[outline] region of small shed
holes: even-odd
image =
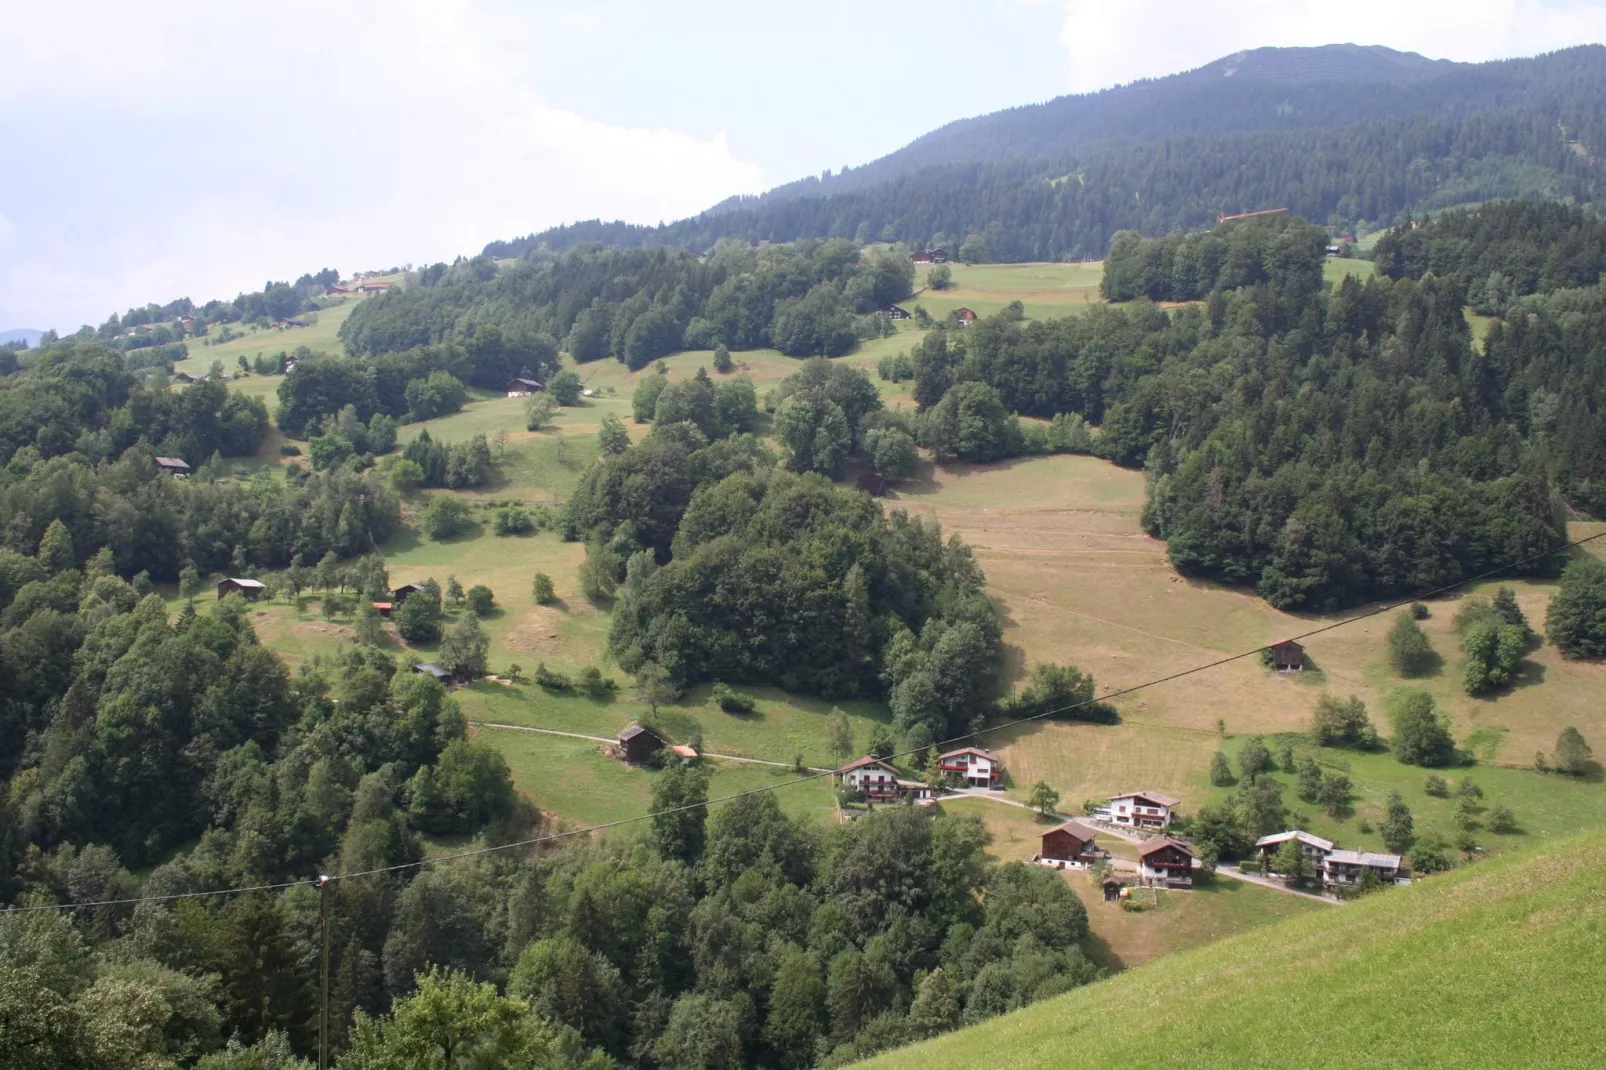
[[[178,371],[173,374],[172,379],[174,382],[182,384],[190,384],[197,381],[196,376],[184,371]]]
[[[1302,671],[1305,666],[1305,653],[1301,644],[1292,639],[1287,639],[1271,644],[1269,648],[1273,668],[1280,672],[1293,671]]]
[[[425,592],[425,588],[419,584],[408,583],[398,586],[392,593],[392,607],[398,606],[408,597],[414,594]]]
[[[183,476],[190,474],[192,469],[186,462],[179,458],[158,456],[154,460],[160,471],[170,474]]]
[[[217,598],[221,600],[231,594],[239,593],[248,601],[255,601],[265,592],[266,588],[264,584],[254,579],[230,577],[220,581],[217,585]]]
[[[1103,897],[1106,902],[1115,902],[1119,900],[1123,885],[1119,879],[1112,876],[1106,878],[1102,883]]]
[[[975,322],[978,318],[976,313],[967,307],[962,306],[953,312],[953,317],[960,323],[967,326]]]
[[[617,740],[627,763],[632,765],[644,763],[656,752],[666,746],[665,741],[650,730],[638,724],[632,724],[618,734]]]
[[[690,764],[696,761],[699,756],[697,751],[693,747],[686,745],[672,745],[670,748],[673,753],[682,760],[683,764]]]
[[[371,606],[381,617],[387,619],[392,616],[394,605],[392,602],[384,601],[372,601]]]
[[[859,476],[856,484],[859,490],[865,491],[873,497],[880,497],[884,495],[886,488],[886,482],[885,477],[878,473],[868,472]]]
[[[443,684],[448,684],[452,682],[452,674],[437,664],[431,663],[420,663],[412,666],[412,672],[431,676]]]
[[[515,377],[509,381],[506,391],[506,396],[510,398],[519,398],[526,397],[543,390],[543,385],[537,380],[519,377]]]

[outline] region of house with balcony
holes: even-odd
[[[1112,824],[1129,827],[1149,829],[1165,829],[1171,824],[1173,810],[1182,800],[1152,790],[1118,794],[1110,798],[1109,819]]]
[[[953,776],[962,779],[967,787],[989,789],[999,787],[1002,770],[999,758],[991,752],[977,747],[965,747],[939,755],[939,768],[945,776]]]
[[[1169,836],[1159,836],[1148,840],[1138,848],[1140,878],[1143,884],[1153,887],[1174,888],[1191,888],[1193,884],[1193,870],[1197,864],[1197,859],[1189,844],[1182,840]]]
[[[885,761],[872,755],[867,755],[838,768],[836,772],[844,785],[873,800],[881,800],[901,797],[903,790],[899,783],[900,777],[895,768]]]

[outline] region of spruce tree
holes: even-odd
[[[1397,854],[1403,853],[1409,850],[1414,842],[1414,827],[1413,816],[1399,792],[1391,792],[1387,803],[1385,816],[1379,827],[1379,832],[1388,850]]]

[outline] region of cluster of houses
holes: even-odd
[[[866,755],[835,770],[844,786],[859,793],[872,802],[912,797],[919,801],[928,801],[931,797],[930,788],[923,782],[903,779],[890,763],[873,755]],[[960,782],[967,789],[996,790],[1001,786],[1002,766],[997,755],[978,747],[964,747],[938,755],[938,767],[945,777]]]
[[[1275,871],[1277,855],[1286,842],[1295,842],[1307,862],[1313,879],[1319,879],[1324,890],[1334,892],[1355,887],[1360,883],[1364,872],[1369,870],[1381,884],[1410,884],[1411,876],[1400,855],[1395,854],[1338,849],[1334,842],[1300,830],[1289,830],[1261,837],[1255,846],[1261,857],[1262,872],[1272,876],[1288,876]]]

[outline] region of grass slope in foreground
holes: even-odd
[[[975,1027],[881,1056],[863,1066],[885,1070],[989,1067],[1004,1070],[1089,1066],[1280,1067],[1315,1061],[1330,1066],[1595,1067],[1606,1065],[1606,1017],[1599,1012],[1606,987],[1606,868],[1600,864],[1606,834],[1594,832],[1202,947]]]

